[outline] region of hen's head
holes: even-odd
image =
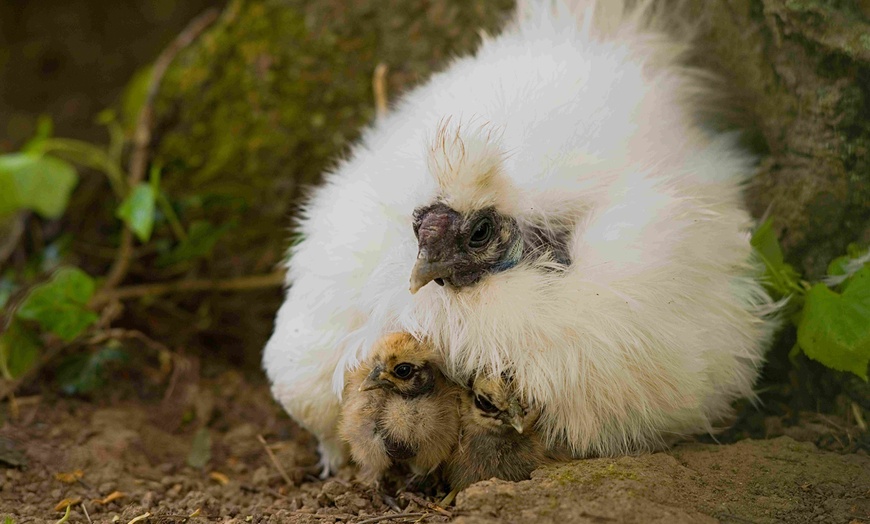
[[[515,219],[498,212],[493,206],[461,214],[444,203],[439,202],[416,210],[414,216],[414,230],[419,246],[418,258],[412,273],[410,291],[414,293],[433,279],[439,286],[447,284],[456,288],[472,285],[479,281],[483,275],[507,269],[517,264],[523,252],[523,242]]]
[[[381,390],[407,397],[416,397],[432,391],[436,385],[436,377],[441,373],[435,361],[437,357],[428,345],[415,339],[409,333],[394,333],[381,338],[376,344],[370,357],[364,365],[369,374],[359,387],[359,391]]]
[[[459,125],[451,128],[449,120],[442,124],[430,150],[429,169],[439,186],[440,192],[435,202],[416,208],[413,218],[413,228],[418,241],[418,257],[411,276],[410,291],[414,293],[431,281],[456,288],[474,285],[486,274],[499,272],[517,265],[523,253],[523,240],[517,221],[510,213],[519,195],[501,171],[504,156],[497,145],[495,132],[485,124],[468,130]]]
[[[473,405],[470,409],[470,415],[476,424],[492,431],[516,431],[521,434],[525,431],[530,430],[537,421],[540,414],[540,410],[530,405],[521,397],[510,377],[505,375],[492,377],[481,373],[472,380],[468,394]]]

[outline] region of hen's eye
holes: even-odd
[[[495,406],[487,399],[477,394],[474,399],[475,406],[482,411],[488,413],[494,413],[500,410]]]
[[[412,364],[402,363],[395,367],[394,374],[397,378],[402,379],[407,379],[412,374],[413,368]]]
[[[493,235],[494,229],[492,222],[489,218],[482,218],[475,226],[469,241],[469,247],[474,248],[482,248],[490,241]]]

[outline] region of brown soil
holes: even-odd
[[[153,516],[135,522],[179,522],[199,510],[188,522],[358,522],[395,513],[391,506],[416,515],[391,522],[443,522],[451,519],[401,496],[389,497],[353,482],[353,468],[345,468],[338,477],[323,482],[314,476],[316,456],[312,439],[285,416],[272,400],[266,387],[232,372],[193,385],[171,387],[165,401],[121,398],[90,401],[33,397],[20,399],[17,420],[8,415],[0,431],[0,463],[19,465],[0,470],[0,519],[11,517],[16,524],[58,521],[64,514],[55,507],[66,498],[83,501],[73,506],[68,522],[88,522],[84,509],[93,522],[129,522],[147,512]],[[811,442],[799,442],[789,437],[724,445],[684,443],[667,452],[636,457],[586,460],[538,470],[528,482],[483,481],[465,491],[450,511],[455,522],[737,522],[870,522],[870,460],[864,451],[841,453],[819,450],[813,442],[837,442],[849,450],[848,435],[838,429],[839,422],[817,419],[794,428],[770,427]],[[292,482],[289,486],[257,438],[262,434]],[[124,495],[105,504],[100,501],[118,490]],[[81,480],[57,478],[81,470]],[[207,432],[211,446],[194,443]],[[433,487],[427,492],[430,500],[441,494]],[[198,459],[206,464],[202,469],[189,466]]]

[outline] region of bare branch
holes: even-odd
[[[93,307],[101,305],[107,302],[151,296],[158,296],[172,293],[206,291],[239,291],[275,287],[281,286],[284,282],[285,276],[283,270],[269,274],[245,276],[222,280],[211,280],[201,279],[183,280],[161,283],[134,285],[101,292],[93,298],[90,305]]]
[[[219,17],[218,9],[209,9],[189,23],[188,25],[158,57],[153,67],[145,101],[138,117],[133,140],[133,149],[128,168],[128,188],[133,188],[145,178],[154,116],[154,102],[164,75],[179,52],[188,46]],[[108,290],[114,288],[123,281],[127,274],[133,251],[133,233],[128,227],[124,227],[117,256],[107,276],[103,289]]]

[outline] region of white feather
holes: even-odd
[[[759,285],[748,234],[752,222],[742,203],[740,184],[752,173],[752,161],[725,135],[709,135],[694,123],[694,104],[705,91],[698,74],[679,65],[686,46],[661,32],[668,19],[647,1],[630,10],[623,0],[576,0],[570,3],[541,1],[520,3],[517,18],[500,36],[485,39],[475,56],[461,59],[406,96],[391,114],[375,123],[345,161],[327,176],[306,204],[298,225],[303,240],[290,251],[287,294],[263,360],[276,397],[291,415],[320,439],[325,469],[338,467],[346,458],[335,431],[343,376],[383,333],[402,330],[432,339],[443,352],[452,374],[459,379],[486,365],[495,371],[512,367],[526,394],[546,408],[542,426],[551,439],[565,439],[578,455],[632,452],[656,447],[664,434],[708,431],[736,397],[749,396],[775,323],[770,318],[776,307]],[[418,249],[411,225],[413,210],[440,197],[462,207],[493,204],[528,225],[569,230],[572,264],[564,273],[546,270],[554,264],[547,258],[531,260],[458,291],[430,284],[412,296],[407,287]]]

